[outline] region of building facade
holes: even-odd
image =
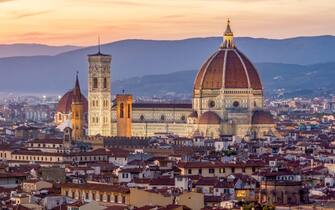
[[[72,139],[80,139],[84,134],[84,106],[82,98],[82,96],[79,83],[78,74],[77,72],[75,87],[73,91],[73,99],[71,107],[72,115],[71,121],[72,123]]]
[[[255,67],[247,57],[236,47],[229,20],[223,37],[223,41],[219,48],[201,66],[194,81],[193,96],[192,103],[132,103],[132,95],[118,95],[114,104],[111,100],[110,75],[111,56],[99,52],[88,56],[89,66],[88,81],[88,135],[93,136],[97,135],[106,136],[137,136],[148,137],[160,133],[174,134],[185,137],[200,136],[216,138],[222,135],[234,135],[242,138],[246,136],[259,138],[269,134],[275,133],[275,124],[271,114],[263,109],[263,87],[259,76]]]
[[[223,134],[228,135],[235,135],[243,138],[248,135],[255,137],[262,137],[267,134],[275,132],[275,124],[270,113],[263,110],[263,87],[259,76],[255,67],[247,57],[235,46],[233,33],[230,27],[229,20],[223,38],[223,42],[217,51],[212,54],[203,64],[198,72],[194,82],[193,97],[192,104],[184,104],[180,103],[170,104],[152,104],[134,103],[132,106],[132,117],[131,130],[133,136],[152,136],[158,133],[170,133],[190,137],[197,135],[216,138]],[[117,126],[118,118],[118,99],[116,105],[112,107],[112,135],[118,135],[119,126]]]
[[[95,136],[93,135],[112,136],[111,127],[112,129],[111,120],[111,100],[110,73],[111,55],[102,54],[99,49],[99,53],[88,55],[89,68],[88,73],[88,126],[88,135]]]
[[[77,74],[74,88],[65,93],[61,98],[58,103],[56,107],[56,112],[54,116],[54,122],[60,130],[64,130],[64,128],[68,127],[73,128],[73,124],[75,124],[75,127],[78,127],[78,129],[71,129],[76,131],[78,133],[83,133],[84,126],[87,126],[87,118],[88,106],[88,102],[85,96],[81,92],[78,76]],[[74,117],[73,114],[74,110],[77,113]]]

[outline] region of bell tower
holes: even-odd
[[[72,138],[75,140],[77,140],[84,136],[84,131],[83,127],[84,123],[84,112],[82,96],[81,92],[80,87],[78,76],[78,72],[77,71],[75,86],[73,90],[72,97],[73,97],[72,100],[71,108],[72,116],[71,120],[72,126]]]
[[[110,67],[112,58],[111,55],[103,54],[100,51],[100,42],[99,44],[98,52],[95,54],[88,55],[89,68],[88,73],[88,129],[88,135],[92,136],[96,135],[107,136],[111,136],[112,132],[111,131],[112,127],[111,122],[111,102],[110,71]]]
[[[132,133],[132,95],[128,94],[120,94],[116,96],[117,120],[117,136],[130,137],[131,137]]]

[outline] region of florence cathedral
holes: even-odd
[[[71,127],[74,138],[80,138],[84,127],[88,127],[87,136],[135,136],[146,137],[164,133],[174,134],[183,137],[199,136],[217,138],[222,135],[233,135],[243,138],[250,135],[259,138],[275,131],[275,124],[270,112],[263,110],[263,88],[261,80],[254,65],[237,47],[234,42],[234,37],[228,20],[222,43],[214,53],[205,60],[197,73],[194,83],[192,103],[133,103],[132,95],[126,94],[116,94],[116,99],[112,102],[111,93],[111,56],[100,52],[100,47],[97,54],[88,55],[88,100],[80,92],[79,82],[77,77],[75,88],[64,95],[59,102],[56,110],[55,121],[59,128]]]

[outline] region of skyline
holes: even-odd
[[[95,45],[97,41],[97,36],[100,35],[102,44],[125,39],[138,39],[173,40],[194,37],[202,37],[221,36],[228,18],[232,20],[232,28],[236,36],[245,36],[265,38],[286,38],[300,36],[327,35],[335,35],[335,28],[330,24],[335,21],[335,16],[332,12],[335,8],[335,4],[330,0],[321,0],[317,2],[312,0],[185,0],[181,1],[173,0],[166,1],[160,0],[151,1],[147,0],[102,0],[98,1],[86,0],[51,0],[42,4],[42,0],[32,0],[28,2],[23,0],[0,0],[0,25],[7,30],[0,30],[0,44],[25,43],[38,43],[52,45],[77,45],[82,46]]]

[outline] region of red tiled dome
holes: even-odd
[[[208,111],[204,113],[200,116],[199,120],[199,124],[219,124],[221,123],[221,119],[216,113],[211,111]]]
[[[252,124],[275,124],[274,120],[270,112],[262,110],[256,110],[258,111],[254,111],[252,117]]]
[[[194,90],[209,89],[234,88],[251,88],[255,90],[262,90],[262,86],[261,81],[256,69],[251,62],[245,55],[235,48],[221,48],[207,59],[202,66],[198,72],[194,82]]]
[[[70,90],[64,95],[62,97],[59,101],[56,108],[56,112],[60,112],[66,114],[67,114],[71,112],[71,107],[73,96],[73,90]],[[84,107],[84,112],[87,112],[88,110],[88,102],[85,96],[81,95],[81,97]]]

